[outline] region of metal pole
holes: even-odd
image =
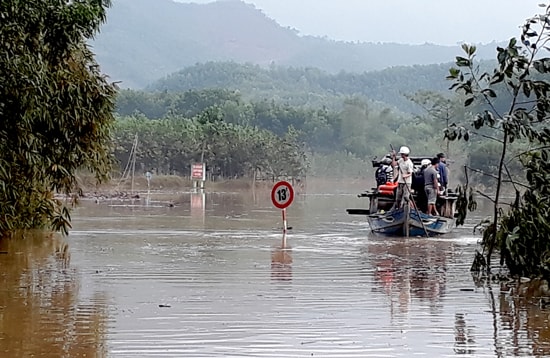
[[[135,168],[136,160],[138,141],[138,134],[136,134],[135,137],[133,154],[132,161],[132,168],[131,187],[131,192],[133,195],[134,190],[134,186]]]
[[[286,208],[282,209],[283,226],[283,234],[285,234],[286,236],[287,230],[287,225],[286,212]]]

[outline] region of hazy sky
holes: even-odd
[[[296,28],[301,34],[324,36],[337,40],[377,42],[391,42],[416,44],[423,43],[445,44],[449,45],[461,42],[478,43],[487,43],[494,40],[503,41],[520,34],[520,28],[526,19],[544,10],[537,5],[546,0],[377,0],[243,0],[253,4],[284,27]],[[207,3],[214,0],[176,0],[182,2]]]

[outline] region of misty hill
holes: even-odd
[[[335,75],[315,68],[296,68],[271,65],[267,68],[251,64],[240,64],[233,62],[208,62],[185,68],[156,81],[145,88],[147,91],[161,93],[167,92],[178,93],[194,90],[223,89],[237,91],[246,99],[255,101],[268,100],[295,106],[307,106],[315,108],[334,108],[340,106],[343,98],[360,97],[379,104],[379,107],[392,107],[403,112],[417,112],[421,109],[408,99],[406,95],[412,96],[419,91],[430,91],[450,94],[449,87],[452,83],[445,79],[454,63],[426,65],[398,66],[376,71],[357,73],[341,71]],[[495,61],[481,61],[479,64],[481,69],[489,68]]]
[[[317,37],[301,36],[293,29],[282,27],[253,6],[238,0],[228,0],[205,4],[176,3],[171,0],[115,0],[108,12],[107,23],[101,28],[101,32],[91,44],[103,71],[114,81],[122,81],[121,88],[141,88],[160,78],[189,66],[210,61],[230,61],[255,64],[266,67],[273,63],[280,66],[315,67],[330,73],[374,71],[393,66],[402,66],[447,63],[462,53],[458,46],[419,45],[341,42]],[[478,58],[494,58],[496,43],[478,47]]]

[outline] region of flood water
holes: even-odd
[[[268,191],[194,194],[178,193],[166,198],[153,195],[132,201],[83,202],[73,215],[73,228],[68,237],[47,239],[30,236],[23,240],[0,241],[0,357],[445,357],[456,356],[475,357],[550,356],[550,311],[533,300],[515,298],[501,291],[498,284],[483,284],[473,279],[469,270],[479,237],[472,234],[472,224],[442,238],[387,238],[374,236],[360,216],[349,216],[344,209],[365,206],[354,190],[347,193],[297,195],[287,213],[290,229],[283,242],[281,211],[271,204]],[[165,205],[168,198],[174,206]]]

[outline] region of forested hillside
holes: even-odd
[[[210,163],[216,163],[221,175],[245,175],[259,169],[262,174],[279,175],[282,170],[291,169],[295,172],[322,175],[369,172],[368,161],[373,157],[383,155],[389,150],[389,146],[409,145],[415,153],[429,156],[441,151],[453,151],[452,160],[470,161],[469,154],[484,151],[492,161],[493,150],[481,136],[473,137],[467,145],[452,144],[454,148],[447,147],[443,132],[449,124],[462,121],[468,116],[463,107],[464,99],[452,94],[445,77],[451,64],[391,68],[381,71],[358,74],[343,72],[334,75],[315,68],[286,68],[272,65],[267,70],[257,65],[243,65],[232,62],[211,62],[187,68],[154,83],[145,90],[121,90],[117,100],[117,110],[125,135],[117,135],[125,144],[117,143],[120,150],[117,155],[124,163],[124,151],[129,149],[134,133],[140,133],[141,140],[150,140],[141,147],[141,158],[166,172],[186,172],[190,159],[207,155]],[[289,146],[287,157],[307,158],[307,162],[296,159],[296,166],[290,168],[282,164],[265,149]],[[498,110],[510,95],[504,91],[498,95],[504,102],[494,102]],[[258,157],[269,158],[269,164],[257,165]],[[249,143],[257,143],[256,150],[240,150],[248,147]],[[490,63],[486,61],[478,64],[480,68],[489,67]],[[173,135],[179,131],[183,140]],[[136,132],[127,132],[130,127]]]
[[[316,107],[341,108],[342,99],[351,96],[361,97],[378,108],[394,108],[401,112],[416,113],[421,109],[405,97],[421,91],[448,92],[449,83],[445,79],[451,64],[405,66],[389,68],[379,71],[356,73],[344,71],[334,74],[315,68],[291,68],[272,65],[268,68],[263,68],[258,65],[229,62],[208,62],[183,69],[151,84],[145,90],[152,91],[182,92],[191,90],[212,89],[228,89],[238,91],[244,98],[258,100],[268,99],[277,102],[292,105]]]
[[[140,143],[138,157],[142,165],[152,165],[163,173],[186,173],[191,162],[205,158],[215,172],[222,176],[246,176],[256,173],[263,176],[275,177],[291,173],[302,175],[333,176],[363,176],[371,171],[370,159],[388,152],[391,144],[398,146],[406,144],[413,146],[416,153],[435,153],[445,146],[442,139],[446,122],[428,117],[421,120],[412,115],[370,104],[366,97],[324,94],[317,97],[333,104],[329,108],[320,102],[314,105],[306,103],[292,105],[268,99],[253,99],[248,92],[244,98],[240,91],[225,89],[204,89],[176,92],[158,91],[150,92],[130,90],[120,91],[117,103],[118,119],[115,134],[116,155],[122,163],[126,162],[134,135],[139,135]]]
[[[176,3],[171,0],[115,0],[108,12],[107,23],[101,28],[101,32],[91,44],[103,71],[115,81],[120,81],[121,88],[141,88],[160,78],[189,66],[210,61],[229,61],[256,64],[266,67],[271,64],[298,67],[314,67],[330,73],[374,71],[394,66],[404,66],[447,63],[460,53],[459,46],[440,46],[429,44],[419,45],[339,42],[324,38],[302,37],[293,29],[282,27],[253,6],[237,0],[223,1],[206,4]],[[478,58],[494,58],[495,43],[478,47]]]
[[[140,136],[139,160],[142,167],[151,166],[164,173],[187,173],[191,161],[208,161],[212,173],[222,177],[295,175],[362,175],[370,170],[369,159],[386,153],[391,145],[410,145],[415,153],[429,156],[448,148],[443,136],[446,125],[467,116],[462,107],[464,99],[450,95],[445,78],[455,57],[462,52],[457,47],[346,43],[301,36],[293,29],[283,28],[252,6],[237,0],[218,2],[205,5],[176,3],[169,0],[118,0],[110,11],[107,24],[93,44],[102,68],[114,80],[121,80],[122,89],[117,100],[118,119],[115,134],[116,157],[124,164],[135,134]],[[488,150],[478,136],[463,146],[453,148],[456,159],[469,160],[468,155],[480,149]],[[486,51],[494,53],[494,44],[478,48],[478,59],[482,59]],[[490,67],[494,60],[481,60],[480,67]],[[283,160],[273,153],[278,152],[285,153]]]

